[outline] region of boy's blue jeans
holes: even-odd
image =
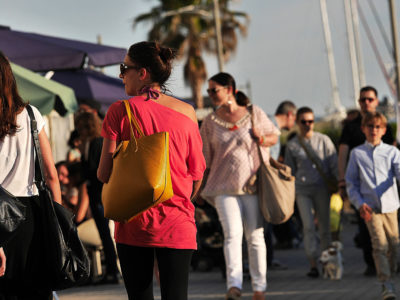
[[[391,277],[395,275],[397,267],[397,249],[399,245],[399,234],[397,214],[397,210],[390,213],[373,213],[370,221],[366,223],[370,234],[373,251],[373,255],[379,281],[381,282],[385,282],[391,279]]]

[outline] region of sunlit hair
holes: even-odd
[[[101,130],[102,122],[100,118],[95,114],[87,112],[81,112],[76,116],[75,121],[75,126],[82,141],[89,140],[101,136]]]
[[[14,135],[18,128],[16,121],[17,114],[21,112],[26,105],[23,101],[18,92],[15,79],[9,62],[5,55],[0,51],[0,118],[0,141],[2,141],[6,135]]]
[[[158,83],[161,88],[165,90],[165,82],[169,79],[172,69],[172,61],[176,56],[176,52],[174,49],[162,46],[156,42],[141,42],[131,45],[127,54],[129,58],[137,67],[144,68],[149,72],[151,77],[152,81]]]
[[[374,92],[375,96],[378,97],[378,93],[377,91],[374,87],[370,86],[364,86],[366,87],[362,87],[360,90],[360,96],[361,98],[361,93],[370,91]]]
[[[382,126],[386,127],[387,125],[387,120],[385,116],[382,113],[378,112],[369,112],[365,114],[362,119],[362,126],[366,126],[370,123],[377,123],[379,122]]]
[[[305,113],[313,113],[313,110],[311,108],[307,107],[302,107],[298,109],[296,116],[296,120],[299,121],[300,116]]]

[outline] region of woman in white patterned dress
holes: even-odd
[[[224,232],[224,254],[226,262],[227,291],[226,299],[240,299],[243,279],[242,260],[242,240],[244,232],[248,247],[249,262],[253,291],[253,300],[263,299],[267,284],[266,279],[266,248],[264,238],[262,216],[258,206],[257,195],[251,194],[246,188],[250,178],[255,174],[260,165],[257,147],[257,142],[262,146],[263,158],[267,163],[269,156],[268,147],[276,143],[280,132],[257,105],[253,107],[255,128],[253,129],[251,123],[251,114],[248,109],[249,100],[243,93],[237,92],[234,78],[228,73],[218,73],[209,79],[209,86],[208,91],[216,110],[204,119],[201,128],[201,133],[203,141],[203,151],[206,161],[208,178],[201,195],[205,199],[215,206]]]

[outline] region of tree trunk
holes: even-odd
[[[204,104],[202,92],[201,90],[204,83],[204,80],[201,80],[199,79],[191,83],[192,97],[193,97],[192,100],[194,101],[196,108],[203,108],[204,106]]]

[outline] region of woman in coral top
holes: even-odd
[[[193,251],[197,248],[196,241],[196,228],[194,218],[194,207],[191,200],[199,189],[205,167],[205,162],[202,152],[202,143],[194,110],[192,106],[164,93],[164,88],[172,69],[171,64],[174,57],[174,52],[153,42],[141,42],[131,46],[120,69],[126,93],[132,97],[129,101],[133,113],[145,135],[166,131],[169,132],[170,167],[174,197],[146,211],[128,223],[116,223],[115,236],[122,273],[129,299],[142,300],[153,300],[153,274],[154,258],[156,257],[159,269],[162,299],[186,300],[190,262]],[[103,123],[102,132],[104,139],[98,174],[98,178],[104,183],[108,181],[112,168],[112,154],[121,141],[130,139],[130,126],[123,101],[116,101],[109,109]]]
[[[201,128],[201,134],[204,144],[203,150],[207,165],[207,181],[201,195],[215,206],[224,232],[224,253],[226,264],[227,291],[226,300],[240,300],[243,279],[242,262],[242,245],[243,231],[247,241],[250,271],[253,291],[253,300],[263,300],[266,287],[266,247],[264,239],[263,220],[259,209],[257,195],[253,194],[246,187],[260,165],[257,143],[262,146],[263,158],[268,164],[269,158],[268,147],[277,142],[279,131],[258,106],[253,106],[254,120],[254,129],[251,123],[251,115],[248,109],[249,100],[241,91],[237,92],[234,78],[229,73],[218,73],[208,80],[209,85],[208,92],[216,110],[204,119]]]

